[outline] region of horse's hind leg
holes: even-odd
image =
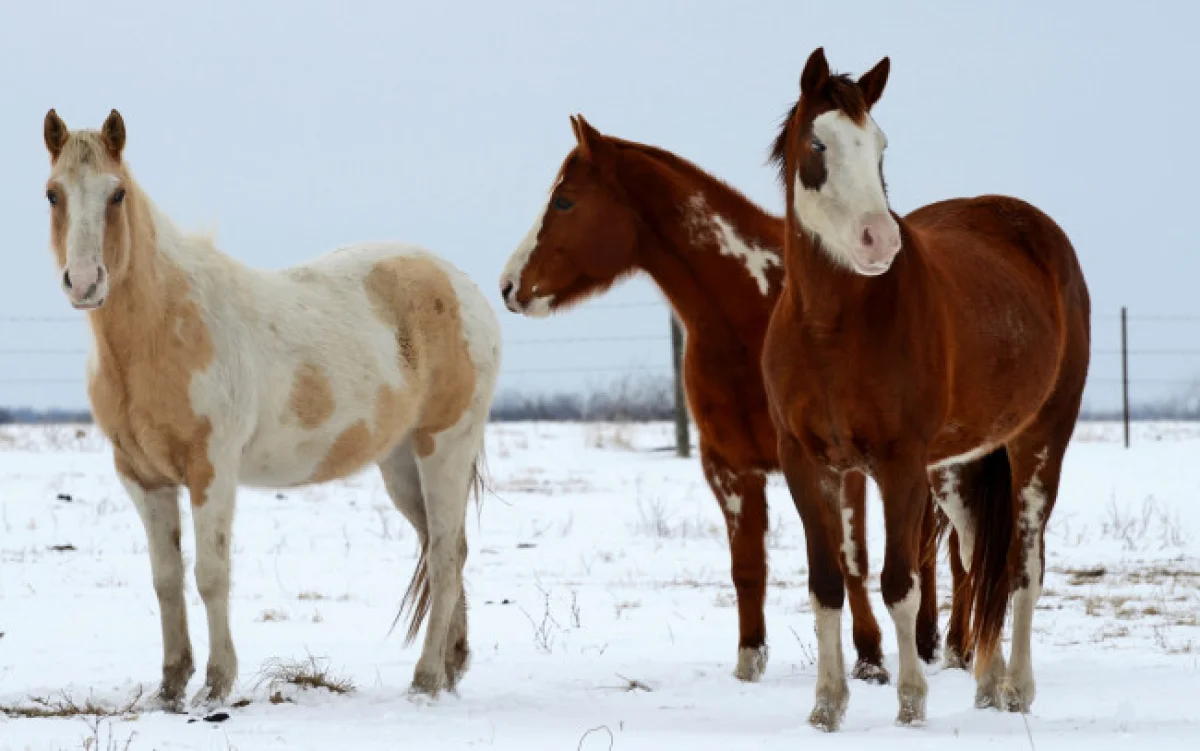
[[[936,567],[937,559],[936,510],[930,494],[925,504],[919,548],[921,599],[917,616],[916,633],[918,655],[926,664],[932,664],[936,661],[940,637],[938,626],[938,612]]]
[[[751,471],[738,472],[705,446],[701,447],[703,471],[725,517],[731,557],[731,574],[737,597],[739,628],[739,645],[737,665],[734,675],[740,680],[754,682],[761,678],[767,663],[764,609],[767,569],[765,542],[767,527],[767,508],[765,490],[765,474]]]
[[[957,532],[952,529],[949,534],[949,561],[952,578],[952,604],[943,662],[944,667],[950,669],[966,669],[971,660],[971,652],[966,643],[970,622],[971,594],[964,587],[966,583],[966,572],[962,564]]]
[[[842,524],[842,567],[852,618],[853,639],[857,653],[857,660],[851,672],[851,677],[870,683],[887,684],[890,676],[883,664],[880,628],[872,610],[866,586],[868,571],[868,551],[866,545],[866,521],[865,517],[866,477],[859,472],[847,472],[842,478],[840,511]]]
[[[1070,437],[1070,429],[1038,429],[1036,423],[1008,445],[1012,467],[1014,530],[1009,558],[1013,586],[1012,603],[1012,636],[1007,678],[1001,688],[1000,695],[1004,708],[1010,711],[1028,712],[1036,694],[1031,653],[1032,622],[1036,603],[1041,594],[1045,565],[1044,530],[1057,497],[1063,457]]]
[[[466,508],[482,450],[486,413],[482,416],[467,414],[459,425],[435,436],[433,450],[425,455],[418,449],[416,459],[423,492],[428,530],[427,562],[430,591],[429,616],[423,650],[414,674],[413,690],[435,696],[443,688],[454,689],[469,661],[466,603],[462,576],[467,554],[465,527]]]
[[[427,543],[428,533],[425,505],[421,487],[420,474],[411,440],[407,440],[391,451],[378,465],[387,491],[394,505],[411,525],[417,534],[422,551]]]

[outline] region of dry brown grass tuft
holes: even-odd
[[[128,701],[118,705],[109,705],[99,702],[90,696],[81,703],[65,691],[50,697],[30,696],[25,703],[12,705],[0,705],[0,713],[10,717],[31,719],[46,718],[101,717],[117,717],[125,719],[135,719],[138,714],[138,706],[143,696],[141,687]]]
[[[303,660],[289,660],[276,657],[265,662],[259,673],[259,678],[255,685],[256,689],[265,684],[271,694],[271,703],[281,703],[288,700],[282,696],[281,688],[291,686],[306,690],[313,689],[323,689],[335,694],[346,695],[354,692],[357,688],[351,678],[334,676],[330,670],[328,658],[310,656]]]

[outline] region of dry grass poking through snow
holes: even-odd
[[[118,717],[126,719],[134,719],[138,714],[138,706],[143,696],[141,688],[126,702],[116,705],[109,705],[99,702],[90,696],[80,703],[66,691],[50,697],[31,696],[23,703],[11,705],[0,705],[0,713],[15,718],[59,718],[82,717]]]
[[[353,693],[356,689],[356,685],[351,678],[333,674],[330,669],[328,658],[310,655],[306,659],[296,660],[273,658],[267,661],[260,670],[258,679],[254,686],[256,690],[265,684],[269,694],[269,701],[276,704],[291,701],[283,692],[287,687],[303,690],[323,689],[333,694],[346,695]]]

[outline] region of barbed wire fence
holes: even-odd
[[[1129,422],[1144,419],[1200,419],[1200,314],[1133,314],[1122,308],[1119,314],[1092,314],[1093,341],[1119,341],[1115,346],[1093,346],[1084,416],[1094,419],[1123,420],[1125,427],[1125,442],[1129,444]],[[665,325],[648,324],[643,333],[513,338],[505,341],[506,358],[502,378],[564,374],[591,374],[616,378],[639,376],[672,380],[670,395],[676,423],[678,451],[685,456],[690,444],[686,400],[682,399],[681,354],[683,335],[664,301],[626,302],[589,302],[588,309],[642,309]],[[21,408],[25,389],[45,385],[85,385],[82,367],[69,374],[55,367],[54,358],[87,356],[85,346],[4,346],[12,328],[49,327],[45,340],[53,342],[54,327],[84,324],[80,316],[0,316],[0,407]],[[618,364],[577,362],[578,356],[551,357],[539,356],[535,360],[548,364],[531,365],[530,350],[567,351],[568,346],[621,345],[662,346],[661,364]],[[24,358],[36,373],[32,375],[9,375],[2,370],[12,358]]]

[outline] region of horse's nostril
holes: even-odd
[[[502,286],[502,297],[507,300],[514,288],[514,284],[511,282],[505,282]]]
[[[63,277],[63,284],[66,289],[71,289],[72,287],[69,274],[69,270],[64,270]]]
[[[869,228],[864,228],[862,236],[862,242],[864,246],[870,246],[874,245],[874,238]]]
[[[99,266],[97,269],[97,284],[103,282],[105,275],[105,270],[103,266]]]

